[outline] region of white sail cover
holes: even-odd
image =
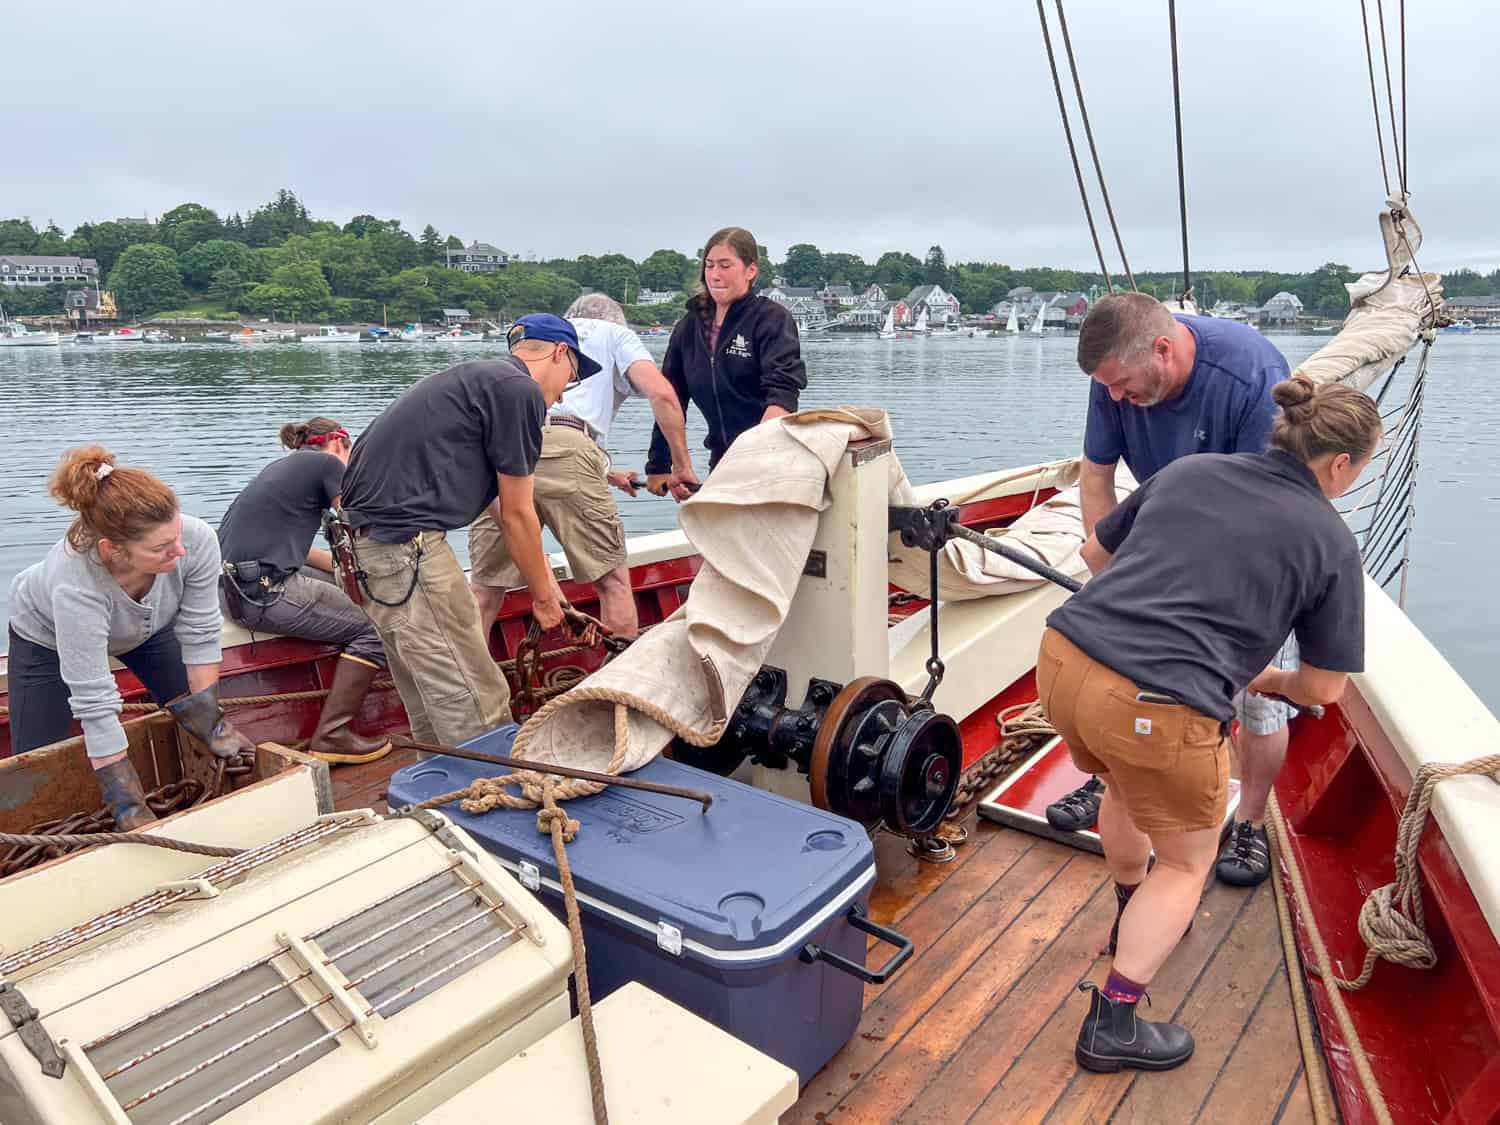
[[[1388,270],[1364,275],[1347,286],[1352,306],[1338,335],[1302,363],[1293,374],[1303,374],[1317,382],[1344,382],[1364,392],[1393,368],[1417,342],[1422,333],[1434,327],[1442,308],[1442,280],[1439,274],[1418,272],[1413,260],[1422,240],[1421,229],[1406,207],[1405,196],[1393,195],[1380,219],[1388,260]]]

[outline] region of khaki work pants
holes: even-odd
[[[446,541],[445,533],[428,531],[410,542],[387,544],[364,538],[354,544],[359,563],[366,574],[368,593],[363,607],[382,637],[390,671],[408,715],[414,740],[453,746],[512,721],[509,686],[492,657],[465,574]],[[403,602],[399,605],[380,605],[375,599],[387,602]]]

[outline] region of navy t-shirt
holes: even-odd
[[[424,378],[408,389],[366,428],[355,443],[343,482],[342,509],[353,527],[366,527],[377,542],[402,542],[422,531],[451,531],[468,526],[498,495],[497,473],[512,477],[531,476],[539,457],[546,406],[543,393],[521,361],[509,356],[493,361],[464,362]]]
[[[1098,465],[1112,465],[1122,458],[1139,483],[1179,457],[1196,453],[1264,452],[1276,412],[1270,389],[1289,375],[1288,364],[1277,348],[1254,328],[1230,320],[1180,314],[1174,318],[1192,332],[1198,345],[1194,365],[1182,392],[1174,399],[1144,408],[1123,400],[1114,403],[1105,387],[1092,380],[1084,446],[1085,458]]]
[[[1093,658],[1144,688],[1164,692],[1205,714],[1226,721],[1233,716],[1232,697],[1265,668],[1290,632],[1295,632],[1304,664],[1327,670],[1354,673],[1364,668],[1364,579],[1357,541],[1304,463],[1275,448],[1261,455],[1210,455],[1182,458],[1141,486],[1098,523],[1094,535],[1112,558],[1099,574],[1049,616],[1048,623]]]
[[[303,448],[271,462],[242,490],[223,517],[218,531],[223,559],[230,562],[257,561],[272,568],[279,577],[297,571],[305,562],[321,524],[322,512],[340,495],[344,466],[339,458],[321,450]]]

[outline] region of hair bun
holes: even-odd
[[[283,424],[279,432],[280,443],[287,449],[295,450],[303,447],[309,432],[309,425],[305,422]]]
[[[80,511],[94,503],[103,480],[113,471],[116,457],[102,446],[96,445],[68,450],[61,459],[49,483],[49,492],[60,503],[71,510]]]
[[[1295,375],[1290,378],[1275,385],[1272,390],[1272,400],[1285,411],[1303,413],[1296,408],[1307,406],[1312,402],[1317,389],[1316,385],[1304,375]]]

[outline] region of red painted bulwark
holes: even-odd
[[[1438,956],[1438,966],[1427,972],[1381,961],[1366,989],[1342,995],[1395,1121],[1492,1121],[1500,1114],[1500,1078],[1494,1068],[1500,1053],[1500,949],[1438,827],[1430,822],[1419,848],[1427,928]],[[1368,891],[1394,880],[1393,853],[1397,823],[1410,785],[1410,776],[1363,699],[1351,687],[1342,704],[1320,719],[1295,722],[1287,764],[1276,786],[1315,919],[1296,916],[1296,928],[1305,963],[1315,964],[1308,926],[1315,921],[1337,973],[1346,979],[1358,975],[1365,955],[1356,920]],[[1311,976],[1309,986],[1342,1110],[1348,1123],[1376,1120],[1358,1078],[1323,982]]]

